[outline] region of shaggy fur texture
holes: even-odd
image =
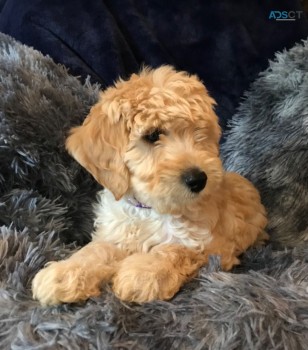
[[[220,126],[213,108],[215,103],[198,77],[182,72],[178,72],[168,65],[155,69],[144,68],[139,74],[134,74],[126,81],[120,80],[101,94],[99,101],[91,110],[83,125],[72,129],[66,143],[66,147],[73,157],[95,177],[105,188],[96,212],[96,226],[92,242],[64,261],[52,262],[37,274],[33,282],[33,295],[44,305],[52,305],[64,302],[77,302],[99,294],[101,285],[112,282],[114,292],[122,300],[140,302],[171,299],[179,290],[183,284],[195,277],[200,267],[207,264],[210,255],[220,255],[222,269],[229,270],[240,263],[238,257],[250,247],[268,238],[264,230],[267,223],[266,215],[258,193],[251,183],[237,174],[224,172],[219,155]],[[139,209],[132,202],[132,198],[143,203]]]
[[[2,226],[0,232],[0,349],[141,349],[306,349],[308,329],[307,264],[307,250],[299,247],[293,250],[272,251],[270,247],[249,250],[242,259],[242,264],[230,273],[219,272],[219,261],[215,258],[200,272],[199,277],[188,284],[170,302],[153,302],[140,306],[120,302],[108,289],[101,295],[81,305],[64,305],[57,307],[41,308],[38,302],[32,300],[30,286],[35,273],[48,261],[63,259],[74,251],[74,246],[63,241],[71,241],[90,233],[92,229],[91,208],[98,186],[64,151],[65,130],[82,122],[97,97],[97,87],[86,86],[82,87],[78,81],[67,74],[63,68],[55,65],[51,60],[5,36],[1,36],[0,44],[1,94],[1,116],[0,131],[1,183],[0,218]],[[295,50],[294,60],[298,55]]]
[[[66,136],[70,128],[81,123],[91,107],[96,101],[98,97],[98,87],[89,84],[81,85],[76,78],[68,75],[64,67],[56,65],[50,58],[46,57],[28,47],[12,44],[7,36],[1,35],[0,78],[0,125],[1,129],[0,140],[0,188],[2,200],[0,223],[9,227],[13,223],[15,228],[23,230],[25,226],[31,225],[33,231],[38,233],[42,230],[50,230],[55,225],[57,234],[66,233],[61,237],[69,241],[77,240],[82,244],[89,239],[92,228],[92,206],[97,190],[101,187],[94,183],[91,177],[76,164],[66,152],[64,146]],[[51,201],[54,206],[59,206],[59,210],[65,219],[65,224],[60,222],[50,214],[51,226],[46,226],[46,222],[34,213],[36,208],[41,206],[41,200]],[[22,209],[19,216],[14,215],[10,210],[5,209],[11,205]],[[32,206],[31,212],[22,212],[28,204]],[[44,204],[46,212],[48,214],[48,205]]]
[[[234,117],[231,124],[231,132],[226,137],[226,142],[222,148],[225,168],[229,171],[236,171],[251,180],[260,191],[262,200],[267,209],[269,217],[269,224],[268,229],[273,241],[284,245],[295,246],[308,245],[308,173],[307,169],[308,157],[308,42],[304,41],[287,52],[277,54],[277,58],[252,86],[238,112]]]

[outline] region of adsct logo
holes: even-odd
[[[294,21],[298,19],[301,19],[303,15],[303,11],[284,11],[272,10],[271,12],[270,10],[269,17],[267,17],[271,20],[280,21]]]

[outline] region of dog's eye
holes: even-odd
[[[149,143],[154,143],[158,141],[162,132],[160,129],[156,129],[150,133],[147,134],[143,136],[144,140]]]

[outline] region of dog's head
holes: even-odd
[[[215,103],[200,80],[195,76],[191,76],[184,72],[177,72],[168,65],[152,70],[145,68],[139,75],[133,74],[128,81],[119,81],[113,86],[101,93],[99,101],[91,110],[83,125],[72,129],[66,144],[68,150],[76,160],[92,174],[98,182],[111,191],[117,200],[126,195],[134,195],[138,200],[162,213],[181,213],[193,202],[197,202],[210,195],[214,195],[222,180],[223,172],[219,156],[219,148],[220,130],[217,117],[213,110]]]

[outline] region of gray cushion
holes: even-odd
[[[263,202],[267,209],[269,217],[268,230],[273,241],[280,244],[292,246],[308,246],[308,43],[305,41],[298,44],[290,50],[277,54],[276,58],[252,85],[237,113],[231,123],[231,131],[226,137],[226,141],[222,148],[225,168],[229,171],[234,171],[243,175],[252,181],[260,191]]]

